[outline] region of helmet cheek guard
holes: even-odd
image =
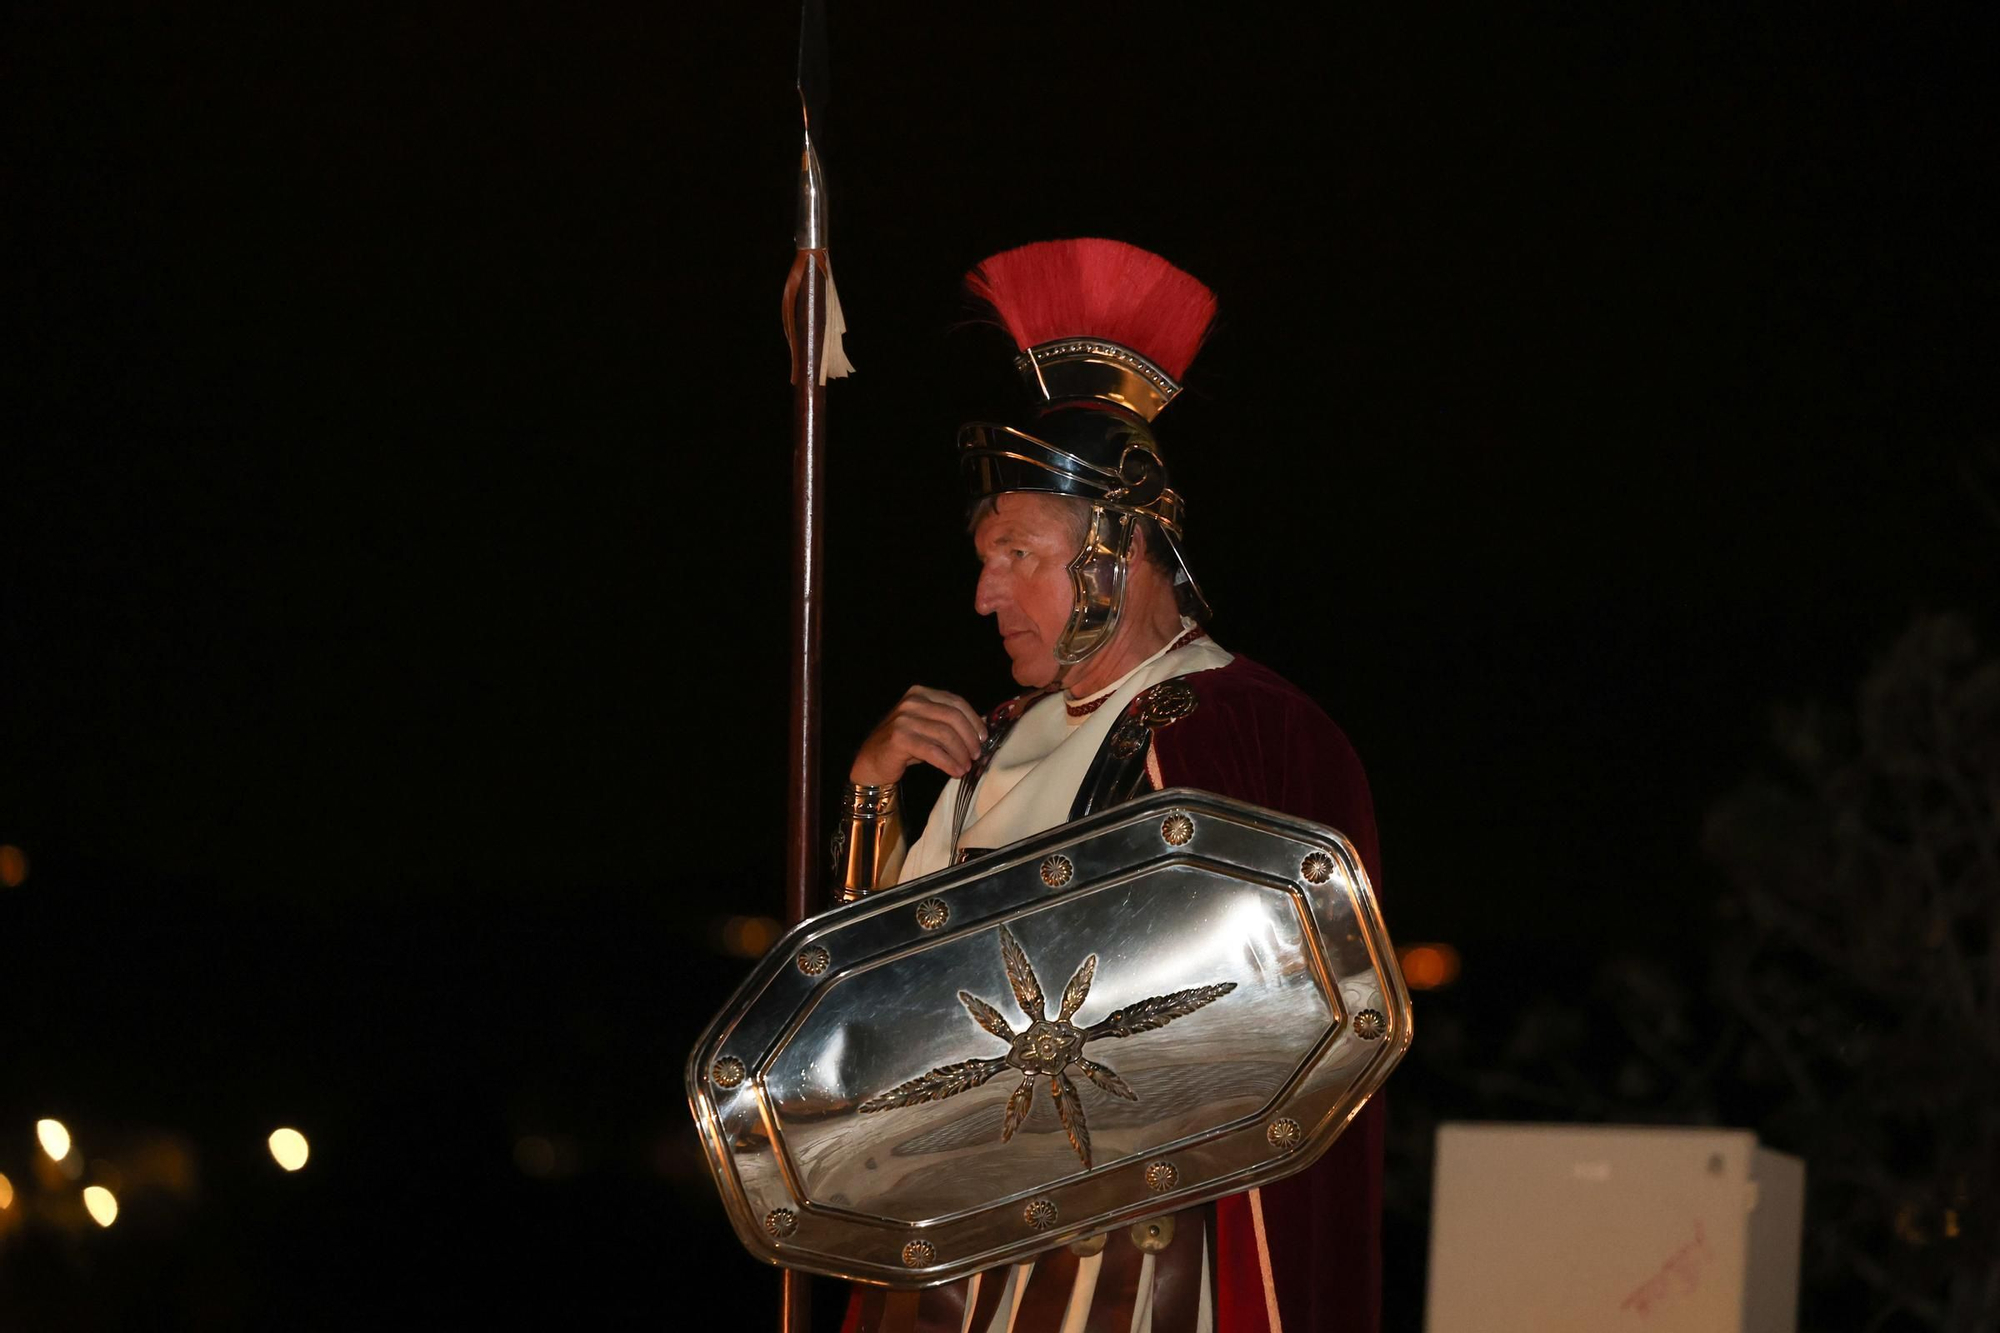
[[[1068,567],[1073,593],[1072,609],[1055,649],[1056,662],[1065,668],[1082,662],[1110,640],[1118,627],[1129,569],[1133,514],[1093,505],[1091,522],[1083,544]]]

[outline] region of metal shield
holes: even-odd
[[[688,1097],[728,1214],[748,1249],[772,1263],[896,1288],[928,1286],[1283,1177],[1308,1165],[1336,1138],[1408,1048],[1410,1004],[1372,891],[1354,849],[1336,830],[1205,793],[1170,789],[804,921],[775,945],[700,1039],[686,1066]]]

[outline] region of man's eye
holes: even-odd
[[[1024,549],[1017,548],[1012,551],[1013,558],[1018,559],[1026,559],[1029,553]]]

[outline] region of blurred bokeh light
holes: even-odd
[[[517,1168],[525,1175],[533,1179],[555,1181],[565,1180],[575,1175],[578,1169],[579,1155],[577,1142],[571,1135],[559,1134],[529,1134],[518,1138],[514,1146],[513,1159]]]
[[[554,1147],[547,1138],[539,1135],[528,1135],[518,1140],[514,1149],[514,1159],[518,1168],[526,1175],[540,1180],[553,1174],[556,1163],[556,1155]]]
[[[766,916],[730,916],[721,923],[720,936],[723,951],[730,956],[753,959],[760,958],[776,940],[782,931],[780,923],[774,918]]]
[[[0,887],[16,888],[26,879],[29,869],[28,859],[20,847],[10,844],[0,845]]]
[[[94,1221],[101,1227],[109,1228],[118,1216],[118,1205],[115,1195],[108,1189],[102,1186],[93,1185],[83,1189],[83,1199],[85,1207]]]
[[[1400,954],[1400,961],[1406,984],[1412,990],[1435,990],[1450,985],[1460,973],[1460,958],[1456,947],[1446,943],[1425,943],[1404,948]]]
[[[49,1117],[37,1121],[36,1127],[37,1137],[43,1150],[52,1161],[61,1162],[67,1157],[71,1149],[71,1139],[68,1129],[59,1121]]]
[[[295,1172],[306,1166],[310,1153],[309,1143],[301,1132],[293,1128],[281,1127],[270,1134],[267,1140],[268,1147],[274,1159],[286,1172]]]

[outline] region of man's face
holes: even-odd
[[[1014,680],[1025,687],[1041,687],[1053,681],[1059,673],[1054,651],[1073,606],[1073,589],[1067,568],[1083,544],[1072,505],[1055,497],[1026,493],[1011,493],[998,496],[994,508],[974,527],[973,540],[980,571],[975,594],[975,610],[982,615],[992,615],[1010,658]]]

